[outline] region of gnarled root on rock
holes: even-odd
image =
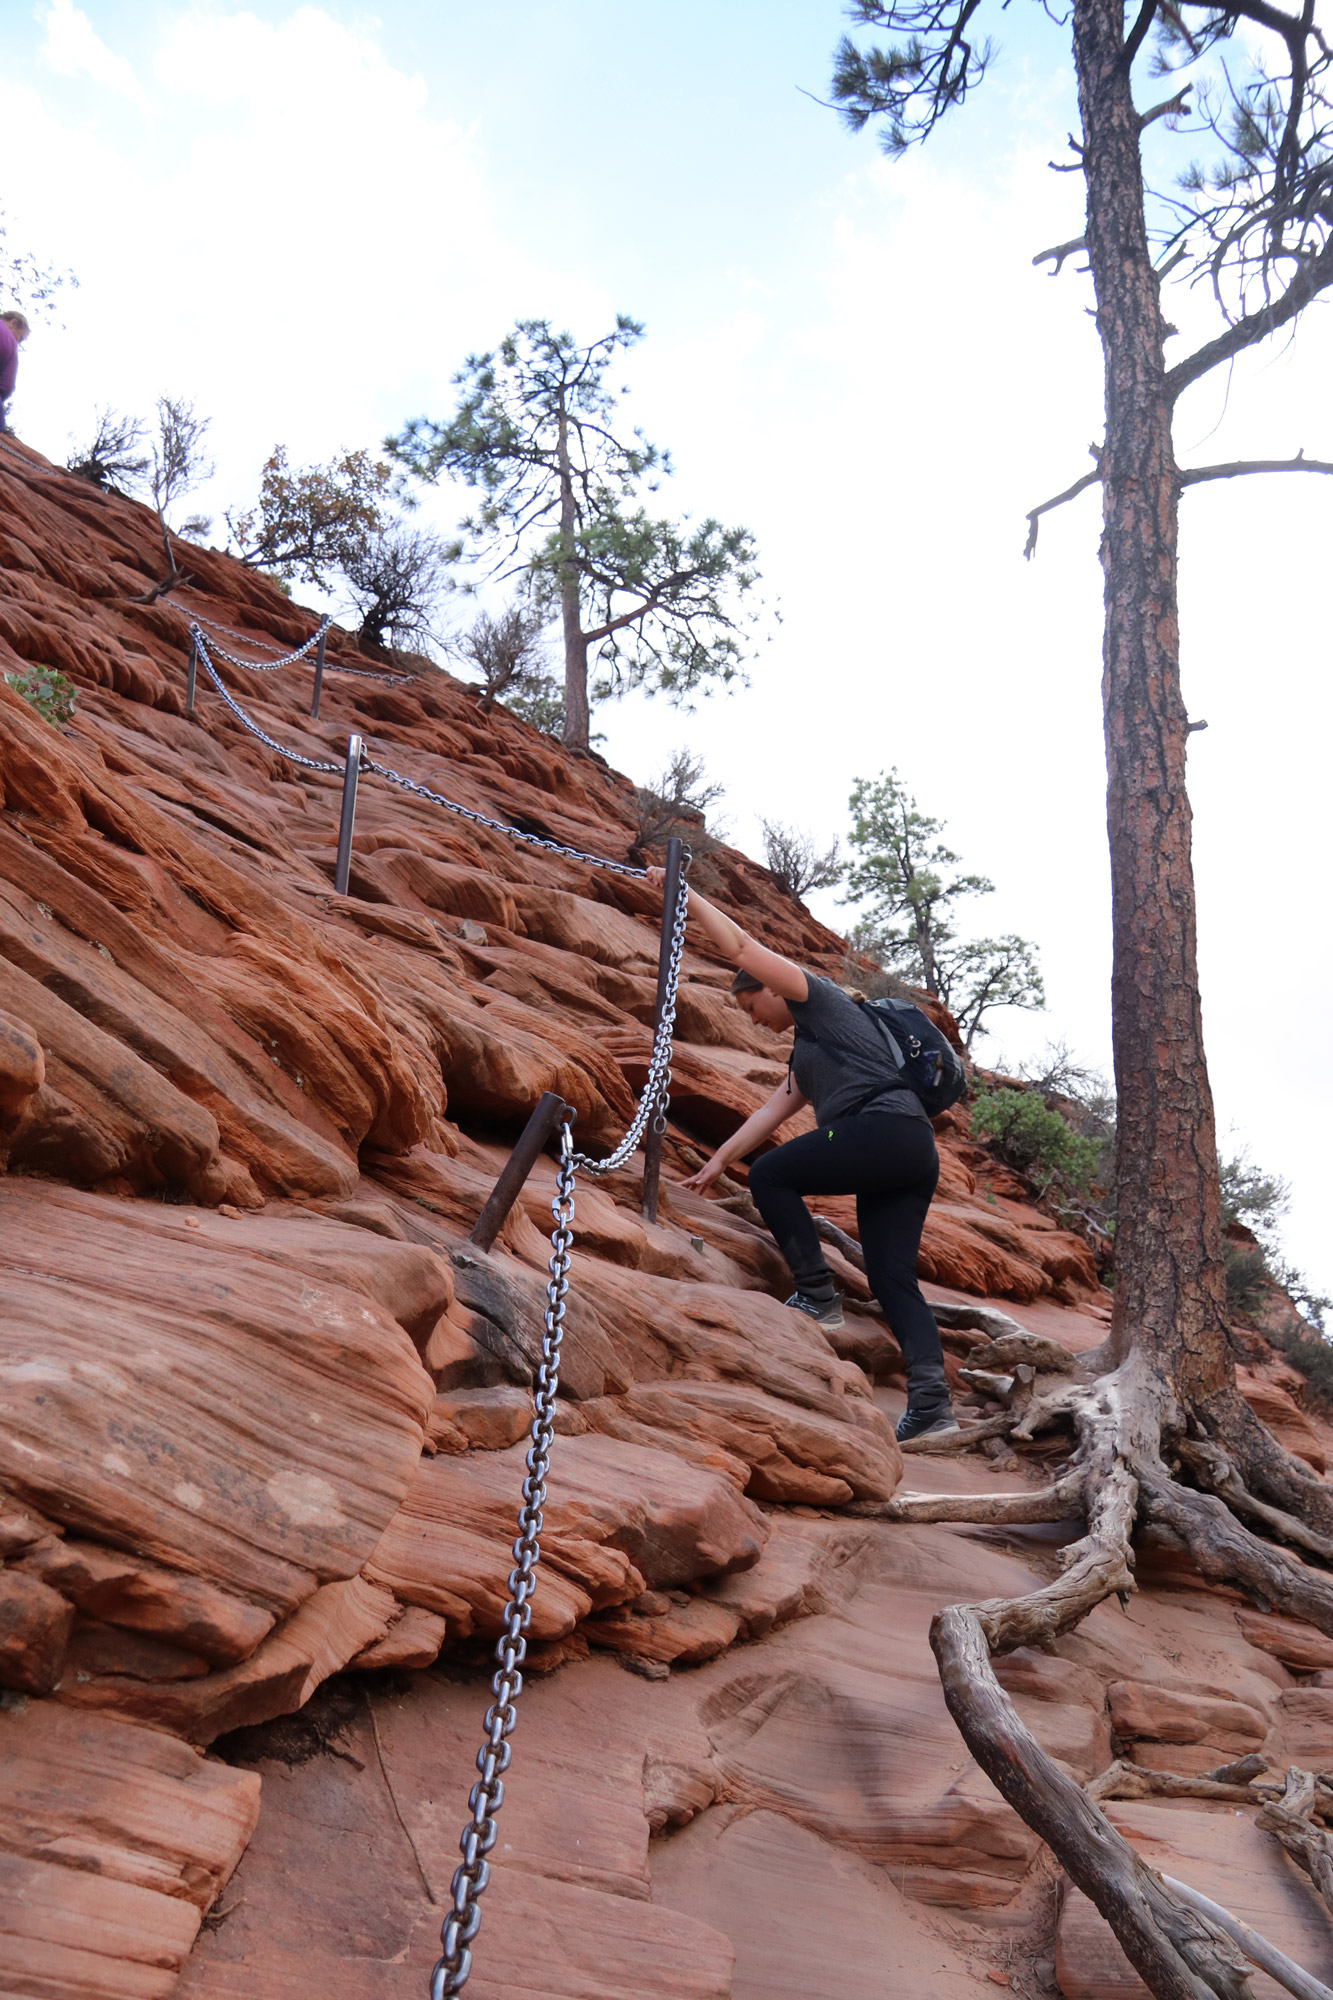
[[[1045,1396],[1012,1397],[1008,1412],[939,1442],[959,1450],[987,1435],[1024,1440],[1056,1421],[1072,1422],[1078,1442],[1069,1470],[1047,1489],[1012,1494],[912,1496],[856,1510],[895,1521],[1025,1522],[1084,1517],[1087,1533],[1062,1553],[1063,1575],[1021,1598],[951,1606],[936,1616],[930,1633],[947,1704],[972,1754],[1003,1796],[1110,1923],[1126,1954],[1157,2000],[1244,2000],[1255,1963],[1303,2000],[1333,2000],[1325,1987],[1227,1912],[1147,1866],[1099,1810],[1095,1796],[1142,1796],[1148,1791],[1264,1804],[1272,1829],[1327,1894],[1333,1886],[1333,1845],[1313,1823],[1316,1785],[1280,1800],[1252,1783],[1258,1769],[1224,1768],[1207,1779],[1177,1780],[1118,1767],[1086,1791],[1042,1750],[991,1670],[991,1656],[1023,1646],[1047,1647],[1113,1593],[1125,1598],[1134,1587],[1132,1537],[1139,1524],[1150,1524],[1189,1551],[1205,1576],[1244,1587],[1260,1600],[1333,1633],[1333,1577],[1307,1569],[1295,1552],[1263,1540],[1235,1518],[1228,1501],[1270,1531],[1319,1554],[1323,1521],[1303,1522],[1296,1510],[1254,1497],[1224,1450],[1198,1439],[1204,1427],[1185,1413],[1171,1390],[1145,1360],[1133,1353],[1113,1372],[1089,1384],[1067,1379]],[[1164,1449],[1217,1491],[1203,1493],[1180,1486],[1164,1462]],[[1302,1481],[1293,1475],[1282,1495],[1300,1502]]]
[[[1282,1797],[1265,1803],[1258,1816],[1257,1823],[1261,1829],[1272,1833],[1309,1876],[1328,1909],[1333,1912],[1333,1838],[1312,1823],[1318,1800],[1318,1786],[1314,1774],[1293,1767],[1289,1772]]]

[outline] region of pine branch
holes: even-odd
[[[1165,380],[1168,394],[1175,401],[1185,389],[1217,366],[1254,345],[1295,318],[1322,291],[1333,284],[1333,235],[1320,251],[1303,262],[1278,300],[1234,322],[1225,332],[1168,371]]]
[[[1206,467],[1181,470],[1180,477],[1182,487],[1214,480],[1259,473],[1302,472],[1333,474],[1333,462],[1306,459],[1302,451],[1290,459],[1265,459],[1228,462]]]
[[[1062,492],[1030,511],[1027,516],[1028,534],[1024,550],[1024,557],[1030,561],[1036,550],[1039,528],[1039,520],[1042,515],[1068,502],[1101,480],[1100,452],[1096,447],[1090,448],[1098,462],[1091,471],[1087,473]]]

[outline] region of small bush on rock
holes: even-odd
[[[1036,1090],[999,1089],[979,1091],[972,1107],[973,1130],[979,1135],[991,1140],[1004,1163],[1033,1182],[1043,1195],[1059,1184],[1078,1194],[1085,1194],[1091,1186],[1102,1152],[1098,1140],[1073,1130],[1058,1111],[1049,1109]]]
[[[75,711],[75,690],[66,677],[57,670],[39,665],[31,665],[5,673],[4,680],[52,725],[58,727],[71,721]]]

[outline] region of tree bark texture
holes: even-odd
[[[1103,689],[1113,910],[1113,1042],[1118,1104],[1116,1279],[1112,1345],[1119,1360],[1134,1346],[1154,1360],[1186,1402],[1202,1404],[1231,1383],[1232,1373],[1223,1320],[1225,1293],[1219,1220],[1214,1114],[1204,1054],[1198,986],[1190,811],[1185,782],[1187,719],[1180,688],[1177,571],[1179,475],[1174,458],[1159,292],[1146,233],[1139,124],[1124,59],[1123,0],[1074,0],[1073,32],[1087,183],[1087,242],[1105,362],[1106,437],[1103,454],[1105,619]]]
[[[590,740],[590,720],[587,685],[588,642],[581,623],[580,581],[575,559],[576,507],[568,444],[567,420],[562,408],[559,421],[558,456],[560,482],[560,540],[561,544],[560,595],[565,664],[565,710],[562,739],[566,748],[588,749]]]

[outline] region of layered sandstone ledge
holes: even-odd
[[[366,779],[349,896],[332,892],[338,780],[291,766],[245,733],[202,678],[196,716],[183,712],[187,612],[282,646],[312,627],[275,587],[215,553],[189,551],[190,587],[144,606],[160,547],[142,508],[0,457],[0,671],[37,661],[77,683],[76,719],[59,731],[0,685],[0,1687],[0,1955],[12,1994],[264,2000],[313,1984],[341,2000],[425,1990],[483,1706],[477,1660],[500,1627],[543,1301],[553,1170],[545,1161],[488,1257],[463,1243],[510,1142],[541,1090],[565,1095],[584,1145],[615,1141],[647,1069],[658,911],[642,884],[510,840]],[[738,1183],[717,1203],[672,1184],[773,1089],[786,1053],[725,1000],[726,968],[686,953],[661,1222],[641,1221],[635,1173],[581,1191],[557,1448],[534,1621],[534,1662],[473,1988],[479,1996],[820,1992],[923,1994],[1056,1976],[1068,1997],[1136,1990],[1094,1914],[1069,1897],[1057,1933],[1044,1857],[966,1757],[940,1700],[925,1631],[942,1602],[1021,1589],[1056,1562],[1059,1534],[889,1527],[838,1513],[899,1485],[897,1349],[873,1312],[851,1315],[838,1349],[781,1305],[785,1273]],[[1205,1770],[1246,1748],[1333,1766],[1333,1697],[1318,1636],[1254,1614],[1162,1566],[1127,1613],[1103,1609],[1052,1658],[1013,1658],[1003,1670],[1041,1740],[1084,1777],[1121,1753],[1174,1770]],[[390,763],[487,816],[619,859],[634,837],[631,788],[594,758],[574,757],[433,669],[393,687],[338,671],[368,663],[335,635],[317,725],[304,666],[227,680],[266,732],[309,757],[338,759],[353,727]],[[941,1124],[944,1176],[921,1256],[936,1298],[1000,1300],[1034,1330],[1081,1349],[1105,1333],[1105,1296],[1086,1245],[1034,1208],[952,1113]],[[1328,1977],[1323,1929],[1280,1852],[1227,1813],[1149,1803],[1114,1808],[1133,1837],[1198,1859],[1198,1880]],[[836,974],[844,948],[743,856],[726,848],[699,864],[710,893],[775,947]],[[1322,1470],[1323,1439],[1272,1366],[1249,1384],[1265,1418]],[[994,1462],[946,1469],[915,1459],[909,1485],[993,1484]],[[866,1301],[860,1274],[836,1260],[849,1296]]]

